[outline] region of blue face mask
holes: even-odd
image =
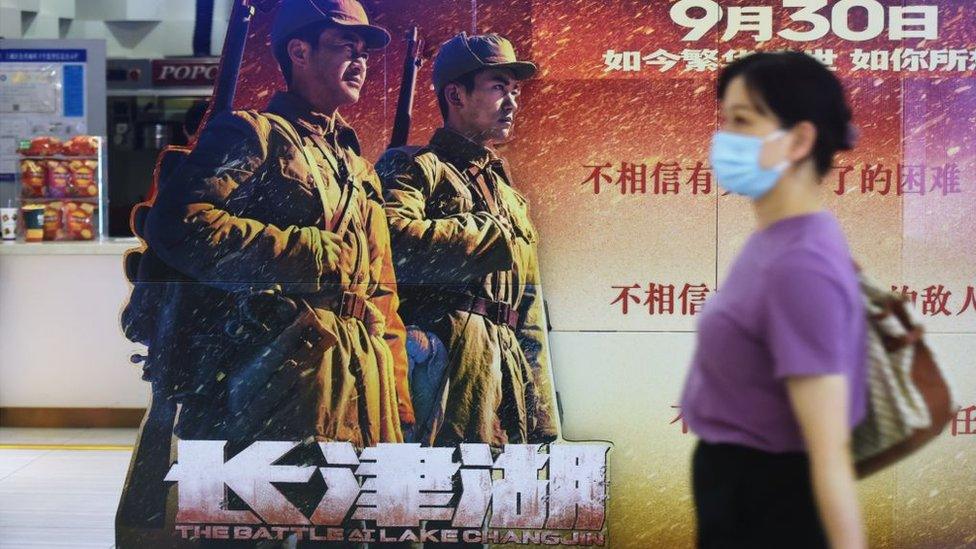
[[[757,137],[722,131],[716,132],[713,137],[710,156],[713,171],[720,186],[730,192],[748,197],[754,200],[760,198],[772,189],[790,164],[789,161],[784,161],[771,168],[763,168],[760,164],[760,154],[765,143],[785,135],[785,129],[775,131],[764,137]]]

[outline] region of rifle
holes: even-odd
[[[423,63],[422,51],[422,40],[418,36],[418,28],[414,25],[406,32],[407,47],[396,112],[389,149],[407,146],[411,121],[417,76],[417,72]]]
[[[163,480],[169,468],[173,430],[178,406],[172,394],[173,383],[172,364],[175,359],[173,341],[179,328],[179,319],[165,317],[165,311],[177,311],[189,279],[163,263],[148,245],[145,238],[145,224],[148,213],[155,200],[157,190],[190,153],[191,148],[173,146],[161,151],[154,171],[152,188],[146,201],[137,205],[130,214],[130,225],[141,243],[140,247],[126,252],[123,261],[127,278],[133,286],[132,294],[122,314],[122,325],[126,338],[148,346],[148,355],[132,355],[132,363],[143,363],[143,379],[151,383],[152,393],[149,409],[143,420],[133,454],[116,516],[116,545],[121,548],[152,545],[151,540],[166,539],[166,534],[160,531],[165,525],[167,493]],[[235,93],[249,25],[256,6],[264,11],[274,8],[278,0],[236,0],[233,6],[224,44],[221,63],[210,105],[201,125],[201,130],[214,115],[231,109]]]

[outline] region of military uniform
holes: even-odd
[[[396,149],[387,152],[377,165],[383,186],[402,301],[401,315],[411,327],[408,348],[414,349],[411,362],[411,390],[424,417],[419,416],[415,439],[430,445],[451,446],[461,442],[484,442],[497,449],[508,443],[541,443],[559,437],[559,425],[552,373],[549,366],[545,313],[539,283],[537,234],[530,221],[526,199],[514,189],[505,163],[491,150],[446,127],[436,131],[428,145],[418,150]],[[442,45],[434,62],[433,81],[438,94],[451,82],[485,68],[507,69],[518,81],[533,76],[537,69],[533,63],[518,60],[510,42],[497,34],[469,36],[464,31]]]
[[[537,234],[530,221],[526,199],[514,189],[506,164],[491,150],[446,127],[436,131],[428,145],[418,150],[396,149],[387,152],[376,166],[383,184],[394,255],[402,299],[401,315],[410,327],[408,344],[411,354],[411,389],[419,414],[415,438],[422,443],[450,447],[461,442],[483,442],[499,449],[506,443],[546,443],[559,437],[559,423],[552,373],[549,365],[545,314],[539,279]],[[497,34],[468,36],[464,31],[442,45],[433,64],[433,83],[439,94],[447,84],[486,68],[504,69],[520,80],[533,76],[537,69],[533,62],[519,61],[510,42]]]
[[[305,377],[278,397],[283,404],[268,417],[256,437],[352,441],[358,447],[403,440],[400,422],[413,423],[407,383],[402,326],[396,313],[398,300],[378,179],[371,165],[360,156],[356,135],[337,113],[333,118],[315,112],[300,96],[282,91],[274,96],[265,112],[245,111],[219,115],[207,125],[195,149],[162,187],[146,223],[147,242],[163,261],[192,279],[205,296],[195,305],[202,324],[216,327],[200,332],[222,351],[217,378],[233,377],[241,354],[218,332],[236,314],[234,308],[239,293],[274,288],[314,310],[315,328],[328,336],[300,347],[301,359],[282,356],[285,369],[312,363]],[[222,416],[220,398],[184,401],[178,432],[185,437],[221,436]],[[339,242],[339,258],[328,259],[326,241]],[[316,182],[314,169],[323,176]]]
[[[499,448],[507,443],[534,443],[551,441],[560,435],[552,377],[549,365],[544,307],[539,284],[537,234],[529,219],[526,199],[513,188],[504,162],[491,151],[447,128],[437,129],[428,146],[416,151],[390,150],[376,166],[382,180],[402,304],[400,313],[406,323],[434,335],[447,350],[446,376],[432,412],[426,417],[417,417],[420,442],[446,447],[461,442],[485,442]]]
[[[154,199],[133,211],[132,226],[148,246],[126,255],[126,271],[135,287],[121,318],[126,337],[148,347],[147,356],[132,356],[143,365],[143,378],[153,383],[153,402],[139,436],[116,521],[118,547],[173,546],[172,529],[163,528],[164,517],[173,517],[163,479],[170,465],[171,438],[227,440],[231,455],[256,440],[287,440],[308,442],[348,441],[359,447],[403,441],[402,426],[414,423],[406,373],[407,363],[386,220],[377,175],[361,155],[356,135],[338,115],[322,115],[297,94],[276,93],[265,111],[221,112],[207,123],[192,151],[166,150],[157,167],[159,190]],[[271,30],[271,50],[286,74],[291,62],[285,46],[304,31],[330,26],[356,33],[369,50],[386,47],[390,33],[372,24],[357,0],[281,0]],[[222,65],[214,108],[223,109],[240,60],[230,56]],[[299,506],[311,505],[321,497],[313,490],[294,495]],[[201,541],[202,546],[251,546],[248,542]],[[242,37],[246,21],[236,19],[228,37]]]

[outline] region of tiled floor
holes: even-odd
[[[114,518],[137,429],[30,429],[0,428],[0,548],[37,547],[114,548]]]

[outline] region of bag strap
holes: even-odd
[[[344,159],[340,160],[333,153],[331,149],[321,136],[313,134],[310,137],[337,175],[346,181],[341,190],[340,206],[330,220],[330,229],[342,236],[347,229],[352,215],[352,205],[358,189],[349,172],[347,164]]]
[[[349,179],[350,176],[347,163],[344,157],[338,156],[334,153],[332,149],[322,136],[314,133],[310,133],[309,137],[316,146],[332,169],[336,173],[338,178],[344,181]]]
[[[304,145],[303,140],[294,126],[282,116],[271,113],[264,113],[267,117],[273,121],[292,139],[296,142],[302,154],[305,159],[314,181],[319,195],[323,211],[323,221],[326,228],[330,230],[330,222],[333,215],[328,204],[325,184],[316,162]]]
[[[859,278],[859,284],[862,292],[873,305],[881,311],[869,315],[869,321],[875,325],[892,315],[906,332],[902,335],[894,337],[884,333],[881,334],[882,343],[887,353],[895,352],[907,346],[913,346],[924,339],[925,330],[923,326],[914,322],[907,306],[907,298],[879,287],[866,274],[859,264],[855,261],[854,266]]]
[[[491,214],[495,216],[499,216],[499,209],[495,193],[493,193],[487,181],[487,177],[484,172],[486,169],[475,166],[471,166],[466,171],[470,181],[473,182],[478,193],[485,202]]]
[[[333,231],[339,235],[344,235],[352,218],[354,199],[359,189],[351,182],[346,186],[348,190],[344,190],[343,194],[344,200],[341,201],[342,206],[337,211],[332,221]]]

